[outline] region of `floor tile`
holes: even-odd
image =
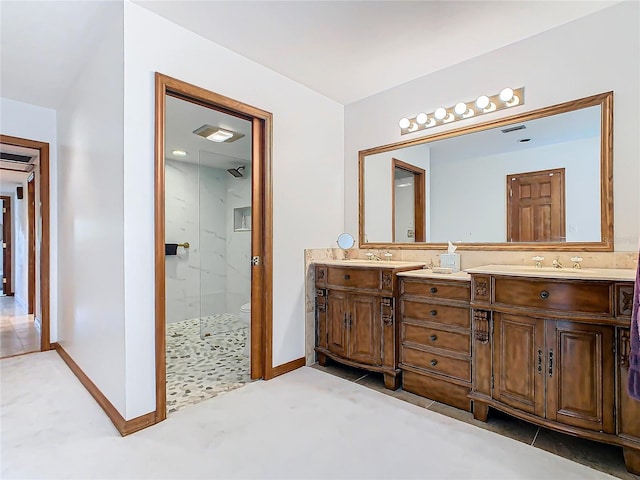
[[[384,379],[382,374],[376,373],[371,373],[371,374],[356,382],[357,383],[403,401],[425,408],[429,407],[434,401],[430,399],[405,391],[400,388],[396,390],[387,389],[384,385]]]
[[[542,427],[533,446],[582,464],[625,480],[638,480],[640,477],[631,474],[625,469],[622,448],[617,446],[586,440],[550,430]]]

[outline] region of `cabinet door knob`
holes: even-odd
[[[540,292],[540,297],[543,299],[547,299],[549,296],[549,292],[545,290],[544,290]]]
[[[431,287],[430,289],[430,293],[434,294],[435,293],[437,292],[437,288],[435,287]]]
[[[435,310],[431,310],[430,313],[431,316],[436,316],[437,314],[437,310],[433,309]]]
[[[345,274],[344,277],[345,280],[349,280],[350,279],[350,275],[349,274]]]
[[[433,334],[430,336],[430,340],[432,341],[436,341],[437,339],[437,335]]]
[[[430,363],[432,366],[436,366],[438,362],[438,361],[434,359],[430,361]]]

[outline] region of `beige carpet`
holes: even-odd
[[[415,406],[311,368],[303,368],[268,382],[259,381],[177,412],[165,422],[125,438],[120,437],[97,405],[55,353],[45,352],[0,361],[1,387],[1,413],[0,476],[4,479],[93,478],[155,478],[246,478],[453,479],[489,478],[494,479],[600,479],[613,477],[530,446]]]

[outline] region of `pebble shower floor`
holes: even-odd
[[[172,413],[188,405],[194,404],[242,386],[250,381],[250,358],[243,352],[247,340],[248,326],[242,323],[236,315],[227,314],[214,315],[167,324],[166,339],[167,395],[167,412]],[[201,331],[205,336],[201,339]]]

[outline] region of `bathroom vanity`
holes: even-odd
[[[640,403],[627,395],[626,378],[628,367],[630,318],[632,305],[634,271],[610,269],[572,270],[541,269],[525,266],[489,265],[466,270],[471,274],[471,296],[473,341],[472,352],[473,372],[470,398],[473,402],[473,414],[476,419],[486,421],[490,407],[545,427],[589,439],[622,446],[627,470],[640,475]]]
[[[400,289],[400,366],[402,372],[402,389],[464,410],[471,411],[471,401],[468,396],[471,389],[471,350],[470,275],[464,272],[459,272],[452,274],[437,274],[428,269],[398,273]]]
[[[316,303],[315,307],[316,323],[316,351],[319,365],[325,365],[329,358],[344,364],[383,373],[385,386],[390,389],[397,389],[399,385],[398,350],[398,325],[396,312],[398,285],[396,273],[422,268],[424,262],[373,261],[363,260],[336,260],[315,264]]]

